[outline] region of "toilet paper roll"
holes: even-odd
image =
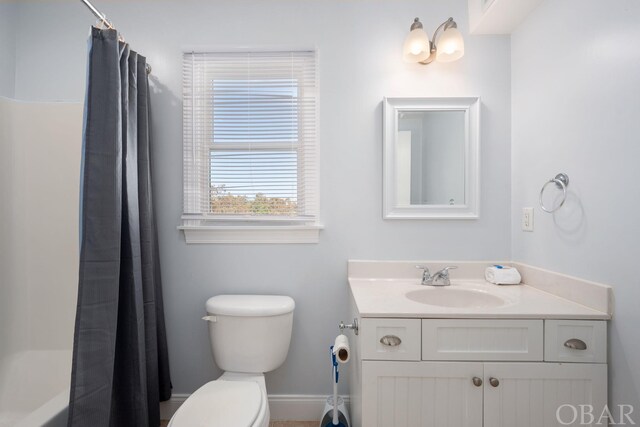
[[[348,338],[343,334],[336,336],[333,351],[339,363],[343,363],[343,364],[348,362],[350,358],[350,351]]]

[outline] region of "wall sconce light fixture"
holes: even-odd
[[[464,41],[455,21],[451,17],[439,26],[435,31],[431,42],[423,27],[423,25],[417,17],[410,28],[410,32],[405,40],[403,50],[403,59],[408,62],[417,62],[423,64],[428,64],[436,60],[440,62],[451,62],[461,58],[464,54]],[[443,30],[442,35],[437,39],[440,30]]]

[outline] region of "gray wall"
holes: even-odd
[[[422,137],[424,148],[422,154],[423,175],[422,200],[430,204],[449,204],[450,199],[454,199],[456,204],[460,205],[465,204],[465,140],[466,136],[464,111],[450,112],[431,112],[424,116]]]
[[[640,54],[637,48],[640,44],[640,2],[633,0],[590,1],[578,0],[547,0],[512,34],[512,219],[513,259],[612,285],[615,297],[615,315],[610,327],[610,404],[631,403],[640,409],[640,342],[638,331],[640,320],[640,275],[636,272],[640,251],[640,226],[637,221],[637,211],[640,207],[640,143]],[[566,204],[554,216],[539,210],[537,199],[541,186],[558,172],[565,172],[570,176],[569,196]],[[535,206],[534,233],[520,231],[521,208]]]
[[[16,29],[17,5],[12,3],[6,3],[0,2],[0,96],[9,97],[14,97],[15,73],[16,43]]]
[[[427,111],[429,112],[403,112],[398,119],[398,130],[410,132],[411,138],[410,158],[406,164],[398,166],[397,173],[410,172],[410,183],[407,183],[410,194],[410,205],[432,204],[448,205],[451,198],[459,204],[464,204],[465,198],[465,127],[464,112]],[[405,183],[397,182],[398,188],[402,187]]]
[[[467,0],[410,1],[278,0],[222,0],[213,2],[198,1],[110,2],[96,0],[137,51],[146,55],[153,66],[153,113],[155,187],[172,373],[175,392],[189,392],[220,373],[212,364],[205,322],[201,321],[205,299],[220,292],[290,294],[297,302],[291,351],[284,366],[266,377],[271,394],[317,394],[330,392],[330,375],[327,352],[340,320],[346,316],[346,263],[349,258],[372,259],[508,259],[511,245],[505,225],[509,223],[510,129],[510,38],[498,36],[466,37],[466,57],[452,64],[408,65],[401,60],[402,42],[415,15],[422,17],[426,28],[433,29],[450,15],[455,17],[463,33],[467,33]],[[321,233],[319,245],[187,245],[176,228],[179,224],[182,196],[181,50],[193,48],[239,47],[317,47],[319,59],[321,167],[321,219],[326,227]],[[382,96],[467,96],[482,95],[482,217],[476,221],[382,221]],[[16,97],[31,100],[81,100],[84,93],[86,38],[93,17],[79,2],[21,3],[18,23]]]

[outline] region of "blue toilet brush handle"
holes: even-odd
[[[333,406],[332,417],[331,421],[323,427],[347,427],[344,423],[340,422],[339,417],[338,404],[338,400],[337,387],[339,379],[338,362],[336,356],[333,352],[333,346],[331,346],[330,351],[332,364],[333,387]]]

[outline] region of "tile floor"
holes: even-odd
[[[320,421],[273,421],[269,423],[269,427],[318,427]],[[168,425],[168,421],[161,421],[161,427],[165,427]]]
[[[273,421],[268,425],[271,427],[319,427],[319,421]]]

